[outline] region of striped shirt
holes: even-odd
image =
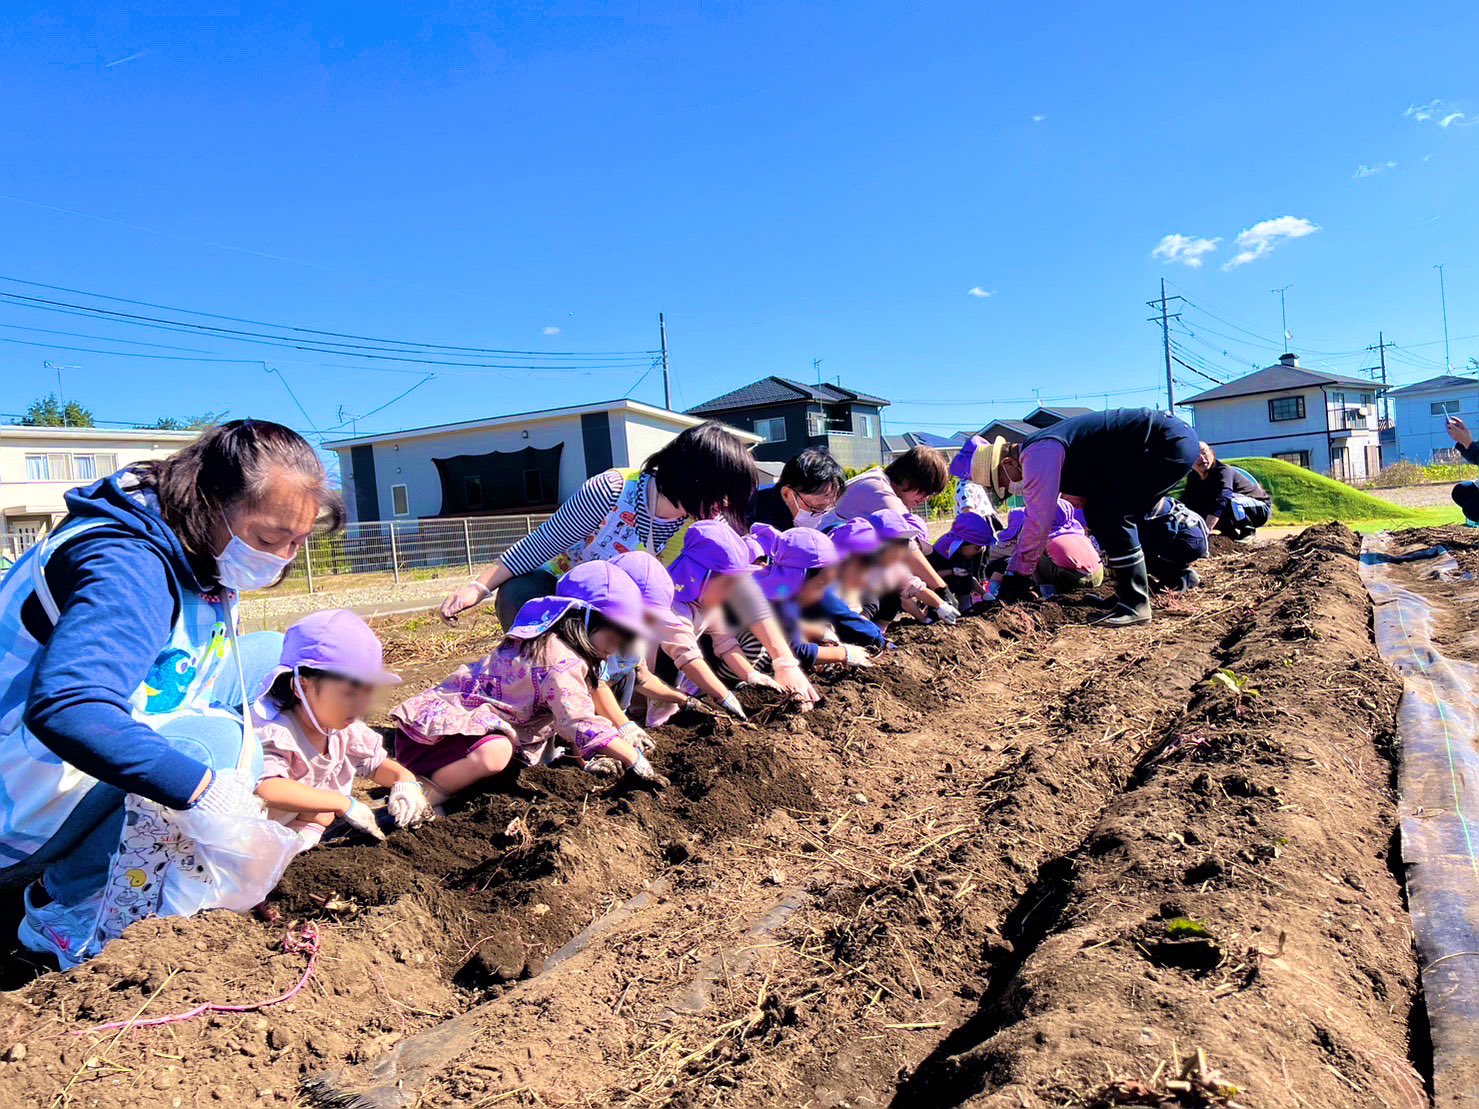
[[[602,529],[609,515],[616,510],[626,480],[620,470],[611,469],[590,478],[537,529],[510,547],[499,560],[515,576],[541,569],[551,560],[584,543]],[[687,519],[666,520],[653,516],[651,504],[645,500],[637,506],[636,528],[644,540],[651,531],[657,554]]]

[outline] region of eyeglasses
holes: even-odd
[[[792,494],[800,507],[811,513],[823,513],[833,508],[837,502],[837,497],[828,497],[824,494],[815,495],[809,498],[792,489]]]

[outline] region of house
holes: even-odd
[[[701,419],[627,399],[621,399],[344,439],[324,444],[338,456],[350,521],[361,522],[427,517],[451,517],[548,512],[575,492],[587,478],[609,468],[639,467],[646,458]],[[735,433],[748,444],[759,443],[759,436],[737,428]]]
[[[1455,450],[1454,443],[1446,432],[1446,419],[1452,415],[1461,417],[1472,427],[1479,427],[1479,379],[1459,375],[1445,374],[1390,391],[1387,397],[1393,402],[1396,459],[1421,464],[1451,458]]]
[[[1211,389],[1180,403],[1193,409],[1198,435],[1224,457],[1261,456],[1278,458],[1349,482],[1373,477],[1383,465],[1376,397],[1382,388],[1371,381],[1302,367],[1296,354],[1286,352],[1277,363]]]
[[[86,484],[131,464],[168,457],[199,436],[199,431],[125,430],[95,428],[11,426],[0,426],[0,552],[15,558],[65,517],[64,495],[72,488]]]
[[[954,457],[969,438],[970,433],[962,431],[948,437],[926,432],[907,432],[897,435],[884,435],[883,440],[883,456],[882,461],[886,465],[916,446],[929,446],[941,452],[948,462]]]
[[[883,462],[882,424],[881,411],[890,401],[830,383],[809,385],[772,375],[688,409],[688,415],[719,419],[738,427],[754,431],[762,440],[755,450],[757,460],[785,461],[809,446],[825,448],[845,467],[863,469]]]
[[[1031,435],[1066,419],[1093,411],[1089,408],[1056,406],[1052,407],[1039,406],[1021,420],[998,419],[991,422],[976,433],[988,441],[1000,436],[1010,443],[1020,443]]]

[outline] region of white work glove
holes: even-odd
[[[793,658],[774,663],[775,678],[784,690],[800,700],[803,711],[810,711],[810,706],[820,699],[820,695],[803,671],[799,662]]]
[[[871,657],[863,647],[858,645],[849,644],[844,646],[845,656],[845,665],[852,667],[873,667],[873,661]]]
[[[377,824],[374,813],[361,801],[355,799],[350,802],[348,810],[343,814],[343,819],[353,827],[377,840],[384,841],[385,835]]]
[[[625,765],[616,757],[609,755],[599,755],[584,761],[583,770],[599,777],[620,777],[625,771]]]
[[[744,684],[748,684],[758,688],[762,688],[784,693],[786,691],[775,678],[759,670],[754,670]]]
[[[255,783],[250,782],[246,774],[231,770],[213,773],[211,783],[190,808],[202,812],[229,816],[259,813],[264,807],[254,791]]]
[[[936,610],[936,615],[938,619],[949,625],[954,625],[960,617],[960,610],[954,605],[947,602],[940,605]]]
[[[841,640],[835,628],[830,625],[826,625],[822,633],[821,642],[826,645],[841,645]]]
[[[460,587],[446,598],[440,608],[440,616],[445,622],[455,624],[460,613],[475,606],[485,600],[491,595],[491,591],[474,579]]]
[[[685,711],[692,712],[707,713],[707,708],[699,697],[689,696],[681,707]]]
[[[722,708],[738,719],[743,721],[748,719],[736,695],[732,692],[725,695],[719,702]]]
[[[655,750],[655,742],[646,730],[633,721],[629,721],[618,729],[618,735],[632,744],[643,755],[648,754]]]
[[[413,827],[435,818],[435,814],[421,785],[415,781],[400,781],[392,784],[387,805],[388,811],[399,827]]]
[[[629,769],[634,776],[646,782],[652,783],[660,788],[665,788],[669,786],[669,780],[654,769],[644,754],[639,754],[636,760]]]

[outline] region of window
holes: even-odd
[[[1354,428],[1358,429],[1366,427],[1366,421],[1364,409],[1359,408],[1347,408],[1344,412],[1344,421],[1343,426],[1346,428]]]
[[[1459,401],[1456,399],[1430,403],[1430,414],[1434,416],[1456,416],[1459,412]]]
[[[1268,401],[1268,414],[1270,422],[1276,422],[1303,419],[1305,415],[1305,407],[1303,394],[1294,396],[1273,398]]]
[[[873,417],[869,414],[859,415],[859,435],[866,438],[872,438],[875,434],[874,430]]]
[[[1363,405],[1370,405],[1374,403],[1375,397],[1374,393],[1370,392],[1361,392],[1359,403]]]
[[[815,437],[825,435],[827,430],[826,416],[822,413],[816,412],[809,412],[807,415],[808,429],[808,436]]]
[[[469,510],[480,509],[484,506],[481,478],[474,476],[466,476],[464,480],[464,500],[465,508]]]
[[[1308,449],[1295,451],[1275,452],[1272,457],[1278,460],[1293,464],[1308,469],[1310,464],[1310,457]]]
[[[786,421],[784,417],[760,418],[754,421],[754,432],[761,436],[764,442],[771,443],[784,442],[787,437]]]
[[[44,481],[50,479],[49,458],[45,455],[35,455],[27,454],[26,461],[27,481]]]
[[[66,481],[89,482],[113,472],[117,469],[117,457],[115,453],[79,454],[53,453],[38,453],[25,455],[27,481]]]
[[[394,516],[409,516],[408,490],[406,484],[396,484],[391,486],[392,502],[392,511]]]
[[[542,476],[541,470],[535,469],[525,469],[524,474],[524,481],[525,501],[530,504],[539,504],[545,501]]]

